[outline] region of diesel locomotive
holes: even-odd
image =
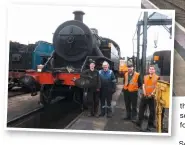
[[[149,60],[147,64],[147,69],[146,69],[147,71],[150,64],[155,66],[156,72],[156,74],[160,76],[161,80],[163,80],[169,82],[170,82],[171,62],[171,51],[169,50],[162,50],[154,52],[151,58],[149,59],[147,60]]]
[[[52,100],[58,96],[64,96],[69,99],[72,95],[73,100],[81,104],[82,97],[84,93],[84,89],[77,86],[75,83],[74,79],[78,79],[81,77],[80,75],[83,70],[88,68],[89,60],[92,59],[96,61],[96,69],[101,69],[103,61],[107,61],[110,65],[110,69],[112,69],[117,75],[119,71],[120,48],[118,44],[114,41],[108,38],[98,36],[98,30],[94,28],[89,28],[83,21],[83,16],[85,13],[81,11],[73,11],[74,16],[74,20],[70,20],[65,22],[58,26],[58,27],[54,33],[53,38],[53,42],[54,50],[51,56],[45,64],[41,66],[38,66],[38,72],[32,72],[26,74],[32,76],[37,83],[41,84],[40,96],[40,100],[42,104],[49,104]]]

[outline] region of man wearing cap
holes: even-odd
[[[112,99],[112,95],[115,90],[116,83],[116,79],[114,74],[112,70],[109,69],[109,65],[108,62],[104,61],[102,65],[103,69],[99,71],[100,76],[101,80],[101,87],[100,96],[101,108],[101,112],[100,116],[105,116],[105,112],[107,114],[107,117],[112,117],[111,103]],[[105,101],[106,101],[107,103],[107,112],[104,111],[106,110]]]
[[[132,63],[129,63],[127,67],[128,67],[128,72],[125,73],[124,78],[124,85],[123,90],[125,103],[127,115],[126,116],[124,119],[127,120],[132,120],[130,119],[136,120],[137,112],[137,106],[138,94],[138,90],[142,85],[140,77],[140,74],[134,71],[134,68]]]
[[[98,70],[95,69],[95,61],[91,60],[89,60],[90,64],[89,62],[89,69],[85,70],[81,75],[85,75],[91,78],[93,85],[93,87],[89,88],[88,87],[87,94],[87,100],[89,113],[88,114],[89,118],[91,116],[96,116],[96,117],[100,116],[98,114],[99,98],[99,94],[98,96],[100,89],[101,85],[101,81],[100,79]]]

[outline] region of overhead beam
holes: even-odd
[[[172,25],[172,19],[148,19],[147,25]],[[138,21],[138,25],[143,25],[144,23],[144,21]]]
[[[148,18],[149,19],[157,12],[153,12]]]

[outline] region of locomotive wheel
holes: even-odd
[[[14,86],[14,84],[9,84],[8,87],[9,92]]]
[[[82,110],[87,109],[87,105],[85,100],[84,99],[83,94],[83,90],[77,87],[75,87],[72,92],[71,94],[70,92],[71,95],[68,99],[71,99],[71,97],[72,95],[72,98],[74,100],[71,100],[78,104],[81,105],[81,110],[84,111]]]
[[[45,107],[45,105],[49,105],[51,102],[52,98],[51,94],[52,96],[52,85],[43,85],[41,86],[40,95],[40,103],[42,103]]]
[[[38,84],[36,80],[31,76],[27,75],[28,76],[24,75],[26,76],[21,77],[19,81],[20,82],[20,86],[27,92],[31,92],[29,91],[33,92],[36,92],[38,89]]]
[[[10,91],[15,85],[14,81],[12,80],[14,79],[9,79],[8,86],[8,90]]]
[[[64,95],[66,96],[65,100],[68,101],[73,101],[73,98],[74,92],[72,91],[68,92]]]

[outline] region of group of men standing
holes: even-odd
[[[141,79],[140,74],[134,70],[134,68],[132,64],[130,64],[126,67],[128,67],[128,71],[123,75],[124,81],[123,90],[126,110],[126,115],[125,120],[132,120],[136,121],[136,124],[141,127],[142,122],[144,118],[144,114],[148,105],[150,112],[150,114],[148,122],[148,128],[153,128],[155,127],[154,123],[155,117],[154,95],[157,82],[159,80],[159,76],[156,75],[155,71],[155,67],[151,65],[149,68],[149,74],[144,76],[144,79],[142,83]],[[89,116],[105,116],[106,113],[108,117],[112,117],[111,103],[112,99],[112,94],[114,93],[116,84],[116,79],[114,74],[112,70],[109,69],[109,65],[106,61],[102,64],[103,69],[99,71],[95,69],[95,61],[91,60],[89,65],[89,69],[83,72],[83,73],[91,76],[97,82],[94,88],[89,88],[87,94]],[[101,103],[101,114],[96,114],[98,113],[99,99]],[[139,107],[139,112],[137,111],[138,105],[138,96],[141,96]],[[138,95],[139,88],[141,91],[142,89],[142,95]],[[107,103],[107,105],[105,105],[105,100]]]
[[[98,71],[98,70],[95,69],[95,61],[91,60],[90,59],[89,65],[89,69],[85,70],[82,75],[86,75],[91,76],[92,79],[95,83],[94,87],[90,88],[88,88],[87,93],[87,101],[89,113],[88,116],[94,116],[99,117],[107,115],[107,117],[112,117],[111,103],[112,99],[112,94],[114,93],[116,85],[116,79],[114,74],[112,70],[109,69],[109,63],[106,61],[104,61],[102,65],[102,69]],[[99,101],[100,99],[101,107],[101,113],[99,114],[98,115]]]
[[[148,121],[148,129],[153,128],[155,128],[154,122],[155,118],[155,100],[154,96],[156,89],[157,81],[159,80],[159,76],[155,74],[155,66],[151,65],[149,67],[149,74],[144,76],[144,79],[142,83],[141,80],[140,74],[135,71],[132,64],[128,65],[128,73],[127,71],[124,75],[124,84],[123,91],[124,95],[125,103],[127,114],[125,119],[127,120],[131,120],[136,121],[136,125],[140,127],[141,127],[145,112],[148,105],[150,113]],[[139,106],[138,119],[137,116],[137,106],[138,96],[140,96],[140,102]],[[139,88],[142,92],[143,93],[138,94]]]

